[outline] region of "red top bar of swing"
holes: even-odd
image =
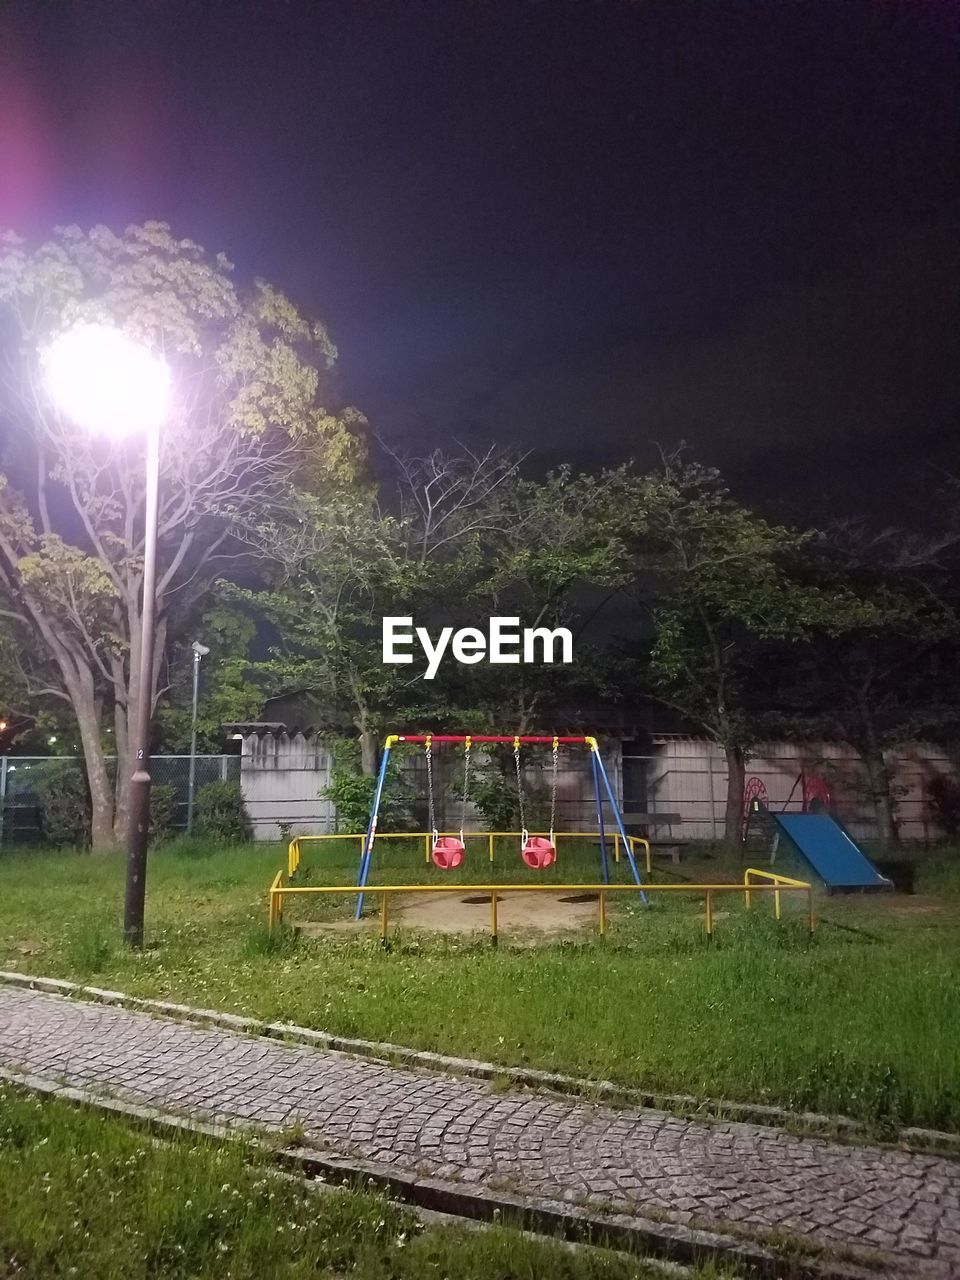
[[[435,735],[397,735],[397,740],[401,742],[424,743],[430,738],[431,742],[442,743],[466,742],[468,736],[473,743],[512,743],[518,738],[521,743],[531,743],[548,744],[554,742],[554,735],[448,735],[437,734]],[[586,744],[590,740],[586,737],[576,736],[557,736],[557,743],[572,744]]]

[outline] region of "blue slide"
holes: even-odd
[[[821,812],[802,813],[771,813],[779,828],[790,840],[829,888],[852,889],[888,889],[893,887],[892,882],[880,874],[848,834],[829,814]]]

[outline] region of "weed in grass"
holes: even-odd
[[[494,1095],[499,1096],[504,1095],[520,1087],[519,1083],[508,1074],[495,1074],[487,1081],[489,1092]]]
[[[86,921],[69,934],[66,952],[72,971],[79,976],[87,976],[101,972],[107,967],[116,948],[106,935],[101,923],[93,921]]]
[[[287,1147],[302,1147],[306,1138],[306,1130],[304,1126],[301,1122],[295,1122],[285,1126],[280,1132],[279,1136],[279,1140],[282,1146]]]
[[[273,929],[269,929],[266,925],[258,925],[249,931],[245,942],[244,953],[253,959],[259,956],[286,957],[294,955],[300,947],[302,938],[300,931],[283,923]]]

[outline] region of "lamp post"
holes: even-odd
[[[198,701],[200,664],[203,657],[209,655],[210,649],[195,639],[191,646],[193,653],[193,681],[192,704],[191,741],[188,787],[187,834],[192,832],[195,789]]]
[[[65,415],[90,432],[120,439],[142,433],[146,435],[146,470],[141,628],[137,680],[138,702],[132,749],[132,767],[124,913],[124,939],[131,947],[143,946],[146,867],[149,826],[150,776],[150,731],[152,715],[155,636],[160,428],[169,411],[171,388],[170,369],[163,359],[116,328],[105,324],[80,323],[56,337],[40,356],[50,395]]]

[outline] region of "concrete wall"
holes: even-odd
[[[334,829],[335,806],[319,794],[329,785],[332,756],[325,743],[314,735],[250,734],[243,738],[240,774],[241,786],[256,840],[276,840],[281,838],[281,824],[289,825],[292,834],[319,834]]]
[[[289,825],[293,833],[314,834],[336,829],[333,803],[319,797],[330,781],[331,753],[323,740],[312,736],[263,733],[244,737],[240,781],[257,838],[279,839],[281,822]],[[699,839],[722,838],[727,775],[723,752],[709,740],[669,735],[656,736],[648,755],[630,757],[635,779],[638,763],[645,774],[645,796],[629,795],[628,807],[681,815],[681,824],[655,833]],[[796,781],[802,770],[823,774],[830,785],[836,811],[855,837],[870,839],[876,835],[874,816],[864,786],[863,769],[854,751],[842,744],[772,742],[759,745],[747,765],[747,774],[764,780],[772,807],[799,809],[802,797]],[[901,831],[907,839],[933,839],[942,834],[933,824],[926,797],[927,784],[936,773],[956,774],[956,762],[946,750],[934,744],[920,742],[904,746],[889,762],[895,766]],[[589,751],[565,747],[558,758],[557,830],[595,830],[596,814]],[[440,746],[433,757],[435,819],[440,829],[455,830],[460,826],[463,752],[459,747]],[[524,749],[523,762],[528,826],[534,830],[537,803],[542,813],[549,802],[551,763],[549,750]],[[423,752],[404,752],[400,757],[404,792],[418,825],[427,826],[426,773]],[[619,741],[601,741],[601,753],[619,804],[623,796],[623,757]],[[503,753],[508,787],[513,787],[512,750],[506,746],[492,750]],[[485,823],[469,805],[465,825],[468,830],[481,830]],[[480,762],[480,748],[475,748],[474,767]],[[605,820],[611,821],[610,808],[605,806]]]
[[[243,738],[240,776],[243,793],[257,840],[279,839],[281,823],[289,823],[293,834],[316,834],[335,831],[336,817],[334,804],[319,795],[329,785],[332,755],[324,741],[312,735],[277,733],[252,733]],[[589,749],[564,747],[558,755],[556,826],[559,831],[596,829],[596,811]],[[461,822],[463,748],[440,745],[433,756],[435,819],[439,830],[457,830]],[[538,807],[545,824],[552,778],[552,762],[549,749],[524,749],[522,762],[528,828],[535,830]],[[400,765],[404,794],[418,825],[427,828],[427,783],[425,755],[421,752],[402,752]],[[618,799],[620,795],[620,743],[601,743],[603,758]],[[508,787],[515,787],[511,747],[491,748],[503,754]],[[466,809],[465,830],[484,830],[485,823],[471,804]],[[475,747],[472,763],[475,770],[482,761],[482,750]]]
[[[821,774],[830,785],[835,811],[855,837],[869,839],[877,835],[873,810],[866,791],[864,769],[853,749],[840,743],[769,742],[758,745],[747,764],[747,777],[758,776],[765,782],[772,809],[801,809],[801,790],[796,784],[801,771]],[[727,773],[722,751],[708,740],[665,736],[657,739],[647,764],[648,808],[682,813],[682,834],[688,838],[720,838],[723,828]],[[956,774],[956,759],[937,744],[919,742],[908,744],[887,758],[894,771],[894,788],[898,796],[901,835],[908,839],[933,839],[941,835],[932,820],[926,796],[927,784],[937,774]]]

